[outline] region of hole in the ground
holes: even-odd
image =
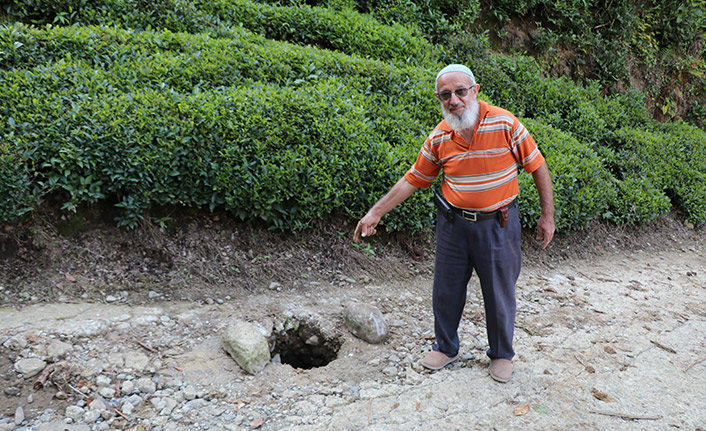
[[[341,346],[341,339],[337,336],[326,336],[316,324],[305,321],[299,321],[289,325],[287,329],[275,334],[275,340],[273,354],[279,354],[282,363],[288,364],[295,368],[308,369],[325,366],[335,359]]]

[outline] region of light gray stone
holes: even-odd
[[[26,348],[28,344],[26,337],[22,333],[11,337],[3,343],[3,346],[11,350],[16,351]]]
[[[90,431],[90,427],[86,424],[66,424],[62,422],[58,421],[52,421],[40,425],[37,431]]]
[[[134,382],[130,380],[126,380],[121,383],[121,390],[123,394],[132,394],[135,388],[135,384]]]
[[[107,407],[108,408],[106,403],[103,399],[99,398],[95,398],[89,405],[89,409],[95,411],[99,411],[107,410]]]
[[[14,424],[17,426],[21,425],[24,420],[25,420],[25,416],[23,408],[20,406],[16,409],[14,417]]]
[[[65,416],[73,420],[77,420],[82,417],[83,417],[84,413],[84,409],[80,407],[76,406],[68,406],[65,411]]]
[[[169,398],[164,398],[164,405],[161,411],[160,410],[160,415],[165,416],[166,416],[170,415],[177,405],[177,401],[175,399],[171,398],[167,397]]]
[[[125,356],[123,353],[117,352],[113,352],[108,355],[108,360],[111,365],[116,368],[120,368],[124,365],[125,361]]]
[[[20,373],[26,378],[32,377],[38,374],[43,371],[46,366],[46,362],[41,359],[37,358],[24,358],[17,361],[14,365],[15,370]]]
[[[182,391],[184,399],[188,400],[192,400],[197,397],[197,392],[194,386],[192,385],[187,385]]]
[[[128,401],[127,401],[122,404],[121,408],[121,412],[126,415],[130,416],[135,408],[133,404]]]
[[[150,360],[148,356],[141,352],[132,352],[124,357],[124,364],[125,368],[129,369],[136,372],[140,372],[146,369],[148,365]]]
[[[52,340],[46,348],[46,360],[56,361],[63,358],[68,352],[72,350],[73,346],[71,344],[58,340]]]
[[[103,397],[107,399],[112,399],[115,395],[115,389],[109,387],[105,387],[100,389],[99,394]]]
[[[96,421],[100,418],[103,411],[104,410],[89,410],[85,412],[82,421],[88,423],[92,423]]]
[[[96,382],[95,382],[97,387],[102,388],[110,386],[112,381],[110,377],[104,375],[100,375],[96,377]]]
[[[367,342],[375,344],[384,341],[388,335],[388,326],[382,314],[378,308],[372,305],[353,302],[348,302],[344,308],[343,315],[346,326],[351,332],[355,336]]]
[[[128,397],[127,402],[128,402],[134,406],[137,407],[141,406],[144,402],[143,398],[138,395],[132,395]]]
[[[266,338],[258,330],[256,326],[248,322],[238,320],[231,323],[227,329],[223,337],[223,347],[243,370],[250,374],[255,374],[264,369],[270,360],[270,356],[269,347]]]
[[[148,378],[141,378],[137,380],[136,385],[139,391],[144,394],[153,394],[156,390],[156,383]]]

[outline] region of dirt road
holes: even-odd
[[[38,347],[58,338],[72,346],[64,358],[88,369],[73,376],[93,381],[100,375],[119,376],[129,357],[146,356],[147,363],[130,377],[148,376],[170,390],[178,405],[166,415],[148,404],[112,429],[131,429],[141,422],[146,429],[277,430],[684,430],[706,430],[706,250],[701,243],[667,251],[607,252],[598,258],[568,260],[554,267],[540,264],[525,265],[517,287],[518,309],[513,380],[503,385],[488,378],[484,321],[477,279],[471,280],[468,303],[461,326],[462,358],[440,372],[427,372],[417,365],[433,341],[429,273],[403,283],[350,280],[346,282],[234,294],[205,303],[154,300],[149,306],[88,303],[68,303],[0,309],[0,341],[24,335],[30,346],[15,351],[3,346],[3,385],[17,387],[19,395],[0,394],[1,419],[10,424],[17,407],[23,406],[27,429],[36,429],[41,413],[61,422],[66,408],[76,399],[58,400],[51,396],[57,389],[31,390],[33,379],[18,379],[12,363],[41,351]],[[275,330],[292,319],[328,327],[343,341],[336,359],[324,367],[297,369],[287,364],[273,363],[256,376],[245,375],[220,347],[219,336],[233,318],[243,318]],[[381,345],[366,344],[346,331],[341,318],[342,305],[349,300],[363,301],[381,308],[391,328],[390,338]],[[186,414],[185,388],[191,386],[200,398],[224,407],[209,417],[206,409]]]

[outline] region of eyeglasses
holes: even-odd
[[[458,98],[465,97],[468,93],[469,90],[474,87],[470,86],[472,87],[464,88],[459,88],[453,91],[453,92]],[[443,91],[445,92],[437,93],[437,97],[442,101],[447,101],[451,98],[452,92],[448,91]]]

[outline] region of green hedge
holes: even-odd
[[[236,25],[241,25],[270,39],[293,42],[306,45],[314,45],[320,48],[335,50],[349,54],[389,61],[400,61],[408,63],[425,64],[431,61],[432,47],[416,30],[398,24],[383,25],[369,15],[360,14],[349,9],[337,10],[306,5],[296,6],[276,6],[244,0],[214,0],[202,2],[200,8],[210,14],[215,15]]]
[[[645,105],[644,96],[637,92],[605,96],[597,83],[590,83],[586,86],[578,86],[565,78],[546,78],[536,61],[530,57],[518,55],[513,56],[491,55],[483,61],[475,61],[471,57],[466,63],[473,69],[482,91],[497,104],[520,116],[541,119],[584,142],[600,144],[615,129],[627,126],[647,127],[650,121]]]
[[[431,60],[432,46],[417,30],[401,25],[383,25],[369,15],[357,13],[349,9],[338,11],[322,7],[298,6],[275,6],[244,0],[187,1],[183,0],[161,0],[157,1],[135,0],[66,0],[56,2],[40,1],[27,2],[15,0],[9,8],[10,15],[19,21],[27,23],[65,25],[69,24],[118,26],[138,30],[168,30],[173,32],[221,34],[231,27],[243,27],[271,39],[335,50],[351,55],[388,61],[412,62],[416,64],[427,63]]]
[[[58,199],[68,209],[105,198],[114,201],[122,209],[118,225],[135,226],[149,208],[155,205],[172,204],[214,208],[223,206],[245,219],[259,218],[281,229],[299,229],[313,219],[336,213],[352,216],[362,213],[394,176],[401,175],[400,166],[409,164],[416,151],[385,140],[370,121],[371,97],[347,87],[337,80],[324,80],[299,89],[291,89],[265,84],[182,93],[147,89],[137,92],[98,92],[101,80],[91,82],[92,73],[70,75],[76,69],[70,67],[61,71],[55,67],[43,75],[20,71],[4,75],[0,92],[4,117],[10,125],[2,136],[18,154],[25,154],[23,163],[35,167],[33,178],[40,196]],[[27,211],[19,205],[2,217],[9,221]],[[48,88],[52,79],[63,83],[77,81],[81,84]],[[3,172],[18,165],[13,158],[3,159]],[[395,221],[393,214],[388,222],[409,227],[408,220]],[[426,216],[418,214],[410,224],[417,224]],[[27,118],[26,123],[17,124],[13,118]],[[8,177],[17,178],[23,175],[21,170]],[[403,164],[397,154],[407,159]],[[369,188],[359,187],[367,181]]]
[[[616,154],[614,161],[618,175],[624,179],[635,181],[644,181],[652,186],[648,189],[656,202],[669,196],[673,205],[682,208],[691,222],[698,224],[706,223],[706,147],[706,132],[687,124],[678,122],[654,126],[653,130],[649,130],[626,127],[616,131],[611,142]]]
[[[37,204],[36,197],[33,193],[33,185],[30,179],[31,168],[26,165],[27,156],[19,153],[17,148],[10,144],[4,142],[0,142],[0,221],[7,221],[14,220],[34,209]],[[3,123],[3,127],[8,126]]]
[[[540,120],[522,119],[522,122],[532,135],[546,159],[552,175],[556,210],[555,217],[557,229],[563,231],[579,230],[585,228],[593,220],[602,218],[616,196],[616,192],[611,175],[596,152],[588,145],[580,142],[570,135]],[[541,212],[539,198],[531,175],[523,174],[519,177],[520,185],[520,193],[517,199],[521,209],[521,221],[523,226],[531,228],[535,226]]]
[[[39,29],[16,25],[0,28],[0,66],[5,69],[60,68],[75,67],[79,73],[91,68],[96,76],[93,80],[104,79],[119,92],[148,87],[156,89],[190,92],[195,88],[204,89],[234,86],[247,86],[254,82],[267,82],[287,87],[302,87],[320,80],[334,77],[354,88],[358,88],[378,98],[381,107],[377,121],[395,124],[388,116],[403,107],[420,124],[432,123],[436,103],[433,98],[433,70],[417,67],[395,65],[322,50],[266,40],[243,29],[232,29],[232,38],[214,38],[207,35],[194,35],[164,31],[136,31],[93,26]],[[64,84],[47,82],[51,89]],[[419,126],[412,130],[421,131]]]

